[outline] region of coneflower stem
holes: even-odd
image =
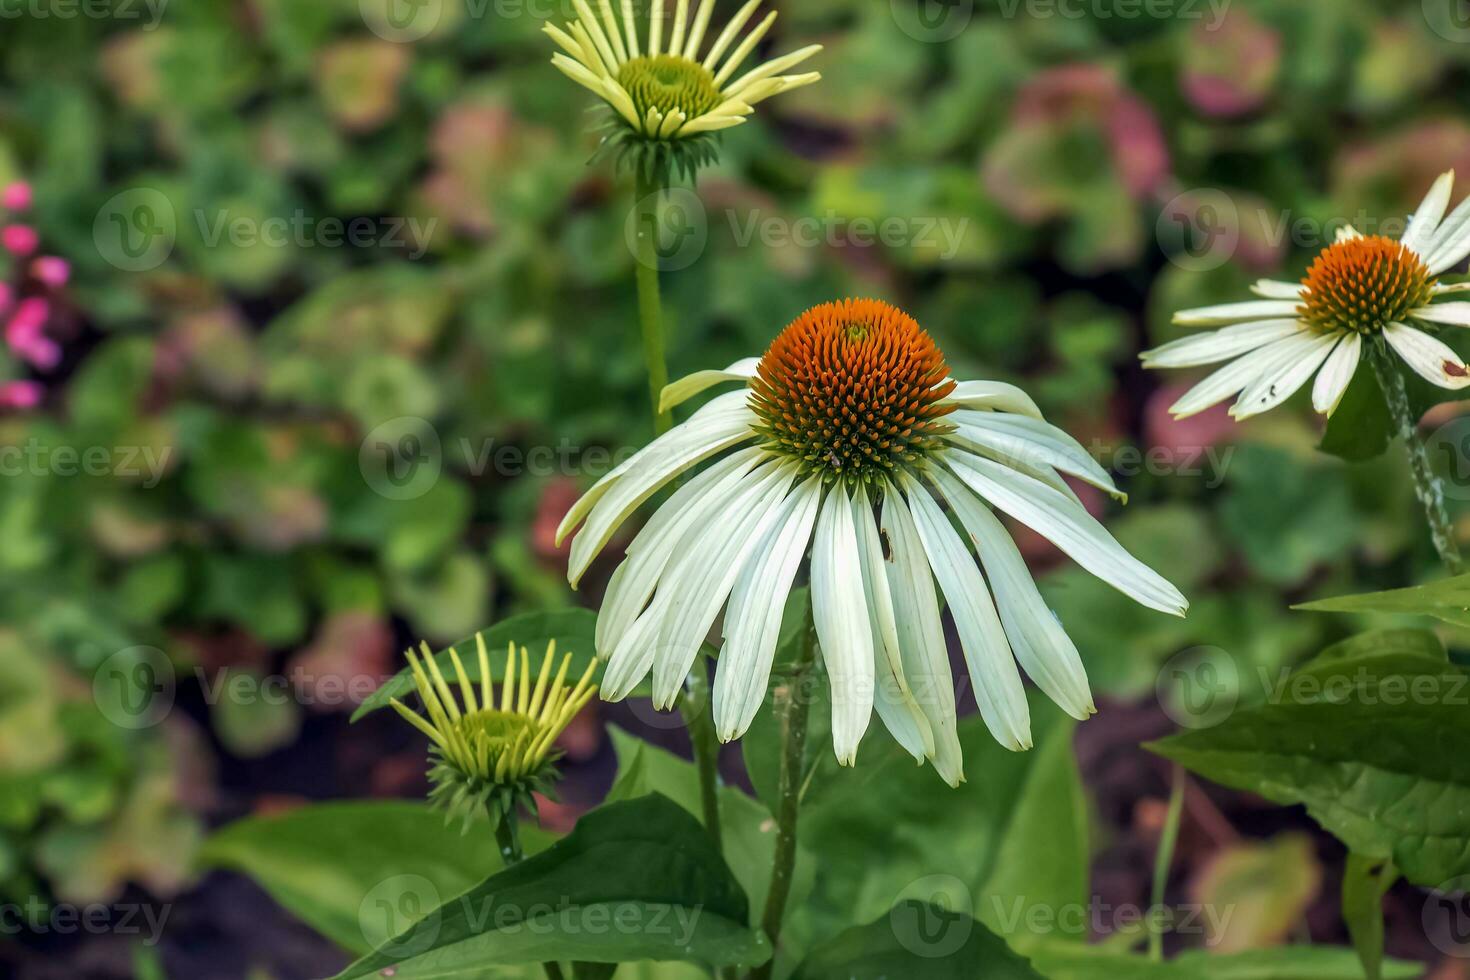
[[[1160,963],[1163,959],[1163,933],[1165,917],[1163,913],[1167,884],[1177,843],[1181,821],[1186,777],[1183,767],[1176,763],[1171,770],[1171,790],[1165,821],[1162,829],[1154,865],[1149,914],[1147,918],[1149,958]]]
[[[815,632],[809,624],[798,656],[787,684],[776,692],[776,711],[781,737],[782,752],[779,776],[779,791],[776,840],[771,881],[762,919],[762,926],[772,945],[772,957],[752,973],[752,980],[769,980],[774,968],[784,913],[791,886],[797,850],[798,813],[802,786],[810,697],[805,685],[815,652]]]
[[[492,810],[491,818],[495,825],[495,834],[501,856],[506,869],[524,860],[524,852],[519,838],[518,827],[518,814],[513,805],[497,820]],[[566,980],[560,964],[553,961],[548,961],[541,964],[549,980]]]
[[[717,852],[723,853],[719,805],[718,767],[719,745],[714,726],[709,685],[702,656],[686,681],[685,694],[681,708],[690,738],[699,780],[702,811],[706,830],[713,842]]]
[[[666,187],[659,178],[646,174],[643,168],[639,166],[635,182],[634,220],[636,237],[635,268],[642,346],[655,425],[655,434],[662,434],[671,427],[671,414],[659,410],[662,391],[668,381],[659,280],[659,256],[657,248],[658,206]]]
[[[1446,506],[1442,484],[1432,465],[1427,448],[1418,430],[1418,421],[1410,405],[1403,377],[1388,353],[1376,346],[1370,349],[1369,357],[1397,435],[1403,440],[1413,476],[1416,494],[1424,510],[1433,543],[1442,563],[1452,575],[1462,574],[1464,566]]]

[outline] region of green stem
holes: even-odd
[[[776,840],[772,876],[762,919],[762,926],[772,945],[772,957],[752,973],[752,980],[769,980],[772,974],[785,910],[791,887],[797,849],[798,818],[810,699],[804,686],[815,655],[815,631],[809,627],[787,686],[777,692],[776,710],[782,741]]]
[[[519,838],[518,827],[518,815],[513,805],[495,825],[495,833],[501,856],[507,868],[519,863],[524,859],[524,852]],[[548,980],[565,980],[560,963],[549,961],[542,964]]]
[[[1434,470],[1425,444],[1418,431],[1417,418],[1412,411],[1402,375],[1389,355],[1376,345],[1368,354],[1397,434],[1404,442],[1414,480],[1416,494],[1423,508],[1435,548],[1443,564],[1452,575],[1458,575],[1465,569],[1447,510],[1441,481]]]
[[[659,411],[661,394],[668,381],[659,280],[659,256],[657,250],[658,204],[665,188],[662,182],[645,174],[640,166],[635,183],[635,217],[636,239],[635,269],[642,345],[656,434],[666,432],[671,426],[671,413]]]
[[[1148,923],[1148,949],[1150,959],[1156,962],[1163,961],[1163,913],[1167,884],[1177,843],[1182,815],[1185,785],[1185,773],[1182,766],[1174,763],[1171,774],[1171,790],[1168,808],[1155,859]]]
[[[714,844],[716,851],[723,853],[719,805],[719,780],[718,769],[719,747],[712,716],[712,703],[704,660],[701,656],[686,682],[685,695],[681,707],[690,738],[699,781],[701,803],[705,827]]]

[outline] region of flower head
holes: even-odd
[[[477,636],[479,696],[455,648],[448,650],[460,694],[459,701],[425,643],[420,658],[411,650],[406,652],[427,719],[394,698],[391,703],[395,710],[431,740],[431,801],[469,822],[475,813],[488,810],[493,821],[521,804],[535,811],[534,792],[547,793],[557,776],[555,740],[597,691],[592,679],[597,663],[594,659],[576,685],[566,683],[572,654],[564,655],[553,679],[554,641],[549,644],[533,686],[527,649],[509,644],[499,696],[495,696],[488,653],[482,636]]]
[[[621,1],[621,24],[609,0],[594,0],[599,10],[595,15],[587,0],[574,0],[577,17],[565,30],[549,24],[543,30],[563,49],[551,58],[559,70],[603,99],[612,111],[612,141],[622,157],[635,152],[648,168],[676,166],[688,173],[713,158],[712,134],[742,123],[756,104],[774,95],[817,81],[820,73],[784,74],[822,48],[815,44],[764,63],[736,77],[736,73],[773,24],[776,14],[768,13],[738,44],[735,39],[759,8],[761,0],[749,0],[701,55],[715,0],[700,0],[697,12],[690,18],[690,0],[676,0],[672,26],[666,39],[664,0],[653,0],[646,32],[641,40],[632,0]]]
[[[742,389],[718,396],[602,479],[571,508],[558,531],[558,541],[575,530],[568,577],[575,586],[620,524],[644,501],[679,474],[710,460],[675,491],[633,539],[610,582],[597,624],[596,649],[608,661],[603,697],[623,699],[651,672],[655,704],[671,707],[715,619],[724,610],[723,636],[713,693],[717,733],[727,741],[747,730],[766,693],[786,598],[808,553],[815,632],[832,689],[833,746],[840,762],[851,765],[874,709],[900,744],[920,761],[928,758],[951,785],[963,780],[951,671],[940,618],[939,593],[950,605],[984,720],[997,739],[1014,750],[1030,746],[1029,711],[1020,669],[1074,717],[1095,711],[1079,653],[1046,605],[994,507],[1047,537],[1086,568],[1145,606],[1182,616],[1188,604],[1178,590],[1126,552],[1081,505],[1064,474],[1121,496],[1110,477],[1077,442],[1047,422],[1025,392],[1002,382],[954,380],[937,345],[911,317],[881,301],[845,300],[809,309],[780,333],[763,356],[691,375],[664,389],[664,409],[723,382],[741,381]]]
[[[1184,326],[1217,326],[1223,329],[1180,340],[1143,353],[1142,359],[1149,368],[1183,368],[1231,361],[1188,391],[1170,410],[1181,419],[1237,395],[1230,414],[1240,420],[1281,404],[1316,374],[1311,397],[1316,411],[1330,416],[1337,407],[1359,363],[1364,343],[1385,345],[1419,375],[1442,388],[1457,389],[1470,386],[1470,369],[1456,352],[1429,333],[1441,325],[1470,326],[1470,302],[1434,302],[1470,286],[1442,284],[1437,278],[1470,255],[1470,197],[1446,217],[1454,176],[1452,171],[1439,176],[1398,240],[1345,228],[1316,258],[1299,283],[1260,280],[1252,289],[1262,299],[1182,311],[1173,320]]]

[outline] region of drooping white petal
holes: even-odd
[[[1301,332],[1266,345],[1242,356],[1214,372],[1186,392],[1168,411],[1176,418],[1185,418],[1237,394],[1254,381],[1276,370],[1282,365],[1288,363],[1308,348],[1316,335],[1304,328]]]
[[[1175,324],[1185,326],[1221,326],[1253,320],[1288,318],[1295,316],[1299,303],[1292,300],[1254,300],[1205,307],[1176,312],[1173,318]]]
[[[934,737],[926,718],[915,701],[905,675],[893,602],[884,565],[883,549],[871,504],[864,485],[859,484],[853,499],[854,510],[853,517],[869,623],[873,631],[875,688],[874,703],[880,718],[902,747],[920,762],[935,755]]]
[[[1334,413],[1355,373],[1359,360],[1362,342],[1361,334],[1350,332],[1344,336],[1328,357],[1318,374],[1313,387],[1313,406],[1316,411],[1330,417]]]
[[[784,463],[769,464],[745,480],[748,485],[723,513],[716,514],[704,528],[694,528],[676,548],[677,556],[664,585],[672,597],[659,638],[653,669],[654,705],[672,708],[707,635],[753,548],[780,514],[782,501],[795,476],[795,467]]]
[[[963,381],[957,383],[951,393],[942,400],[941,404],[981,410],[989,410],[1015,413],[1042,420],[1042,414],[1030,396],[1017,386],[1001,382],[983,381]]]
[[[1470,326],[1470,302],[1459,301],[1431,304],[1414,309],[1410,315],[1414,318],[1434,323],[1461,326]]]
[[[713,693],[713,709],[717,735],[723,742],[742,736],[751,724],[764,700],[782,622],[783,607],[808,546],[821,497],[821,476],[813,476],[786,497],[779,515],[747,561],[735,583],[725,617],[725,641],[721,650]]]
[[[1459,389],[1470,385],[1470,369],[1456,352],[1442,342],[1415,328],[1395,323],[1387,326],[1382,333],[1390,346],[1410,368],[1430,382],[1448,389]]]
[[[1239,420],[1262,413],[1282,403],[1302,387],[1327,357],[1339,336],[1335,334],[1321,334],[1313,337],[1310,345],[1303,344],[1305,349],[1294,359],[1247,385],[1230,411],[1231,416]]]
[[[1249,288],[1255,295],[1270,299],[1278,299],[1295,300],[1299,299],[1304,288],[1302,283],[1263,279],[1259,279]]]
[[[1042,483],[995,462],[968,454],[950,453],[945,457],[954,473],[975,493],[1053,543],[1086,570],[1151,609],[1182,616],[1189,602],[1172,584],[1126,551],[1094,517],[1056,491]]]
[[[1440,175],[1413,214],[1401,242],[1405,246],[1422,257],[1425,253],[1427,244],[1432,240],[1445,213],[1453,187],[1454,171],[1450,170]]]
[[[953,680],[933,577],[912,517],[900,491],[891,484],[885,487],[881,516],[882,534],[888,545],[888,555],[884,565],[892,599],[904,671],[916,703],[929,722],[935,744],[933,763],[941,778],[954,787],[964,781],[962,750],[958,738]]]
[[[1425,263],[1432,274],[1438,274],[1458,264],[1470,250],[1470,197],[1466,197],[1441,224],[1435,235],[1426,247]]]
[[[992,512],[965,486],[942,467],[935,467],[930,473],[972,540],[983,566],[1013,652],[1028,676],[1069,715],[1082,721],[1095,712],[1086,672],[1078,651],[1038,591],[1031,573],[1010,535]]]
[[[811,587],[814,623],[824,664],[829,675],[832,699],[832,728],[834,751],[840,764],[854,765],[856,751],[872,715],[874,692],[872,630],[867,620],[867,607],[858,560],[857,543],[850,498],[840,484],[829,490],[817,521],[811,568]]]
[[[762,456],[762,451],[753,447],[736,451],[697,474],[682,486],[657,510],[628,547],[626,559],[615,570],[606,591],[596,624],[595,649],[599,656],[607,658],[648,603],[679,542],[690,529],[705,524],[712,510],[725,506],[739,483]]]
[[[1006,463],[1017,461],[1031,465],[1049,467],[1076,477],[1114,496],[1122,496],[1107,471],[1074,439],[1062,430],[1045,422],[1018,415],[964,411],[956,411],[946,418],[956,429],[945,437],[948,441],[977,450]]]
[[[575,587],[584,572],[621,523],[645,500],[681,472],[703,459],[753,438],[754,413],[743,407],[737,411],[728,411],[701,418],[696,416],[657,439],[632,459],[639,461],[603,491],[587,515],[586,524],[573,540],[567,580]]]
[[[927,561],[950,607],[966,658],[982,718],[996,740],[1009,749],[1020,751],[1031,747],[1029,704],[1006,636],[987,587],[974,558],[926,489],[905,473],[900,478]]]
[[[1140,357],[1147,368],[1177,368],[1198,366],[1222,362],[1303,330],[1302,321],[1286,318],[1247,322],[1176,340],[1142,353]]]

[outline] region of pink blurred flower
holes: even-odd
[[[32,202],[32,191],[30,186],[27,182],[17,181],[6,186],[0,193],[0,206],[12,211],[22,211],[28,209]]]
[[[27,256],[34,252],[39,243],[39,237],[33,228],[19,224],[13,224],[4,227],[0,232],[0,242],[7,251],[17,256]]]
[[[35,408],[40,402],[44,392],[43,386],[36,381],[20,380],[0,384],[0,408],[23,409]]]
[[[47,286],[53,288],[60,288],[66,284],[70,276],[70,265],[66,260],[55,256],[43,256],[34,260],[31,267],[32,275]]]
[[[1230,9],[1222,24],[1213,27],[1199,26],[1190,34],[1181,85],[1186,98],[1202,115],[1218,117],[1238,116],[1259,108],[1275,86],[1281,63],[1282,38],[1278,32],[1263,24],[1244,10]]]
[[[53,368],[59,363],[61,354],[60,347],[43,332],[50,313],[50,305],[44,298],[30,297],[20,303],[6,325],[5,332],[6,343],[15,354],[37,367],[46,370]]]
[[[0,282],[0,316],[10,311],[14,298],[14,292],[11,286],[7,283]]]

